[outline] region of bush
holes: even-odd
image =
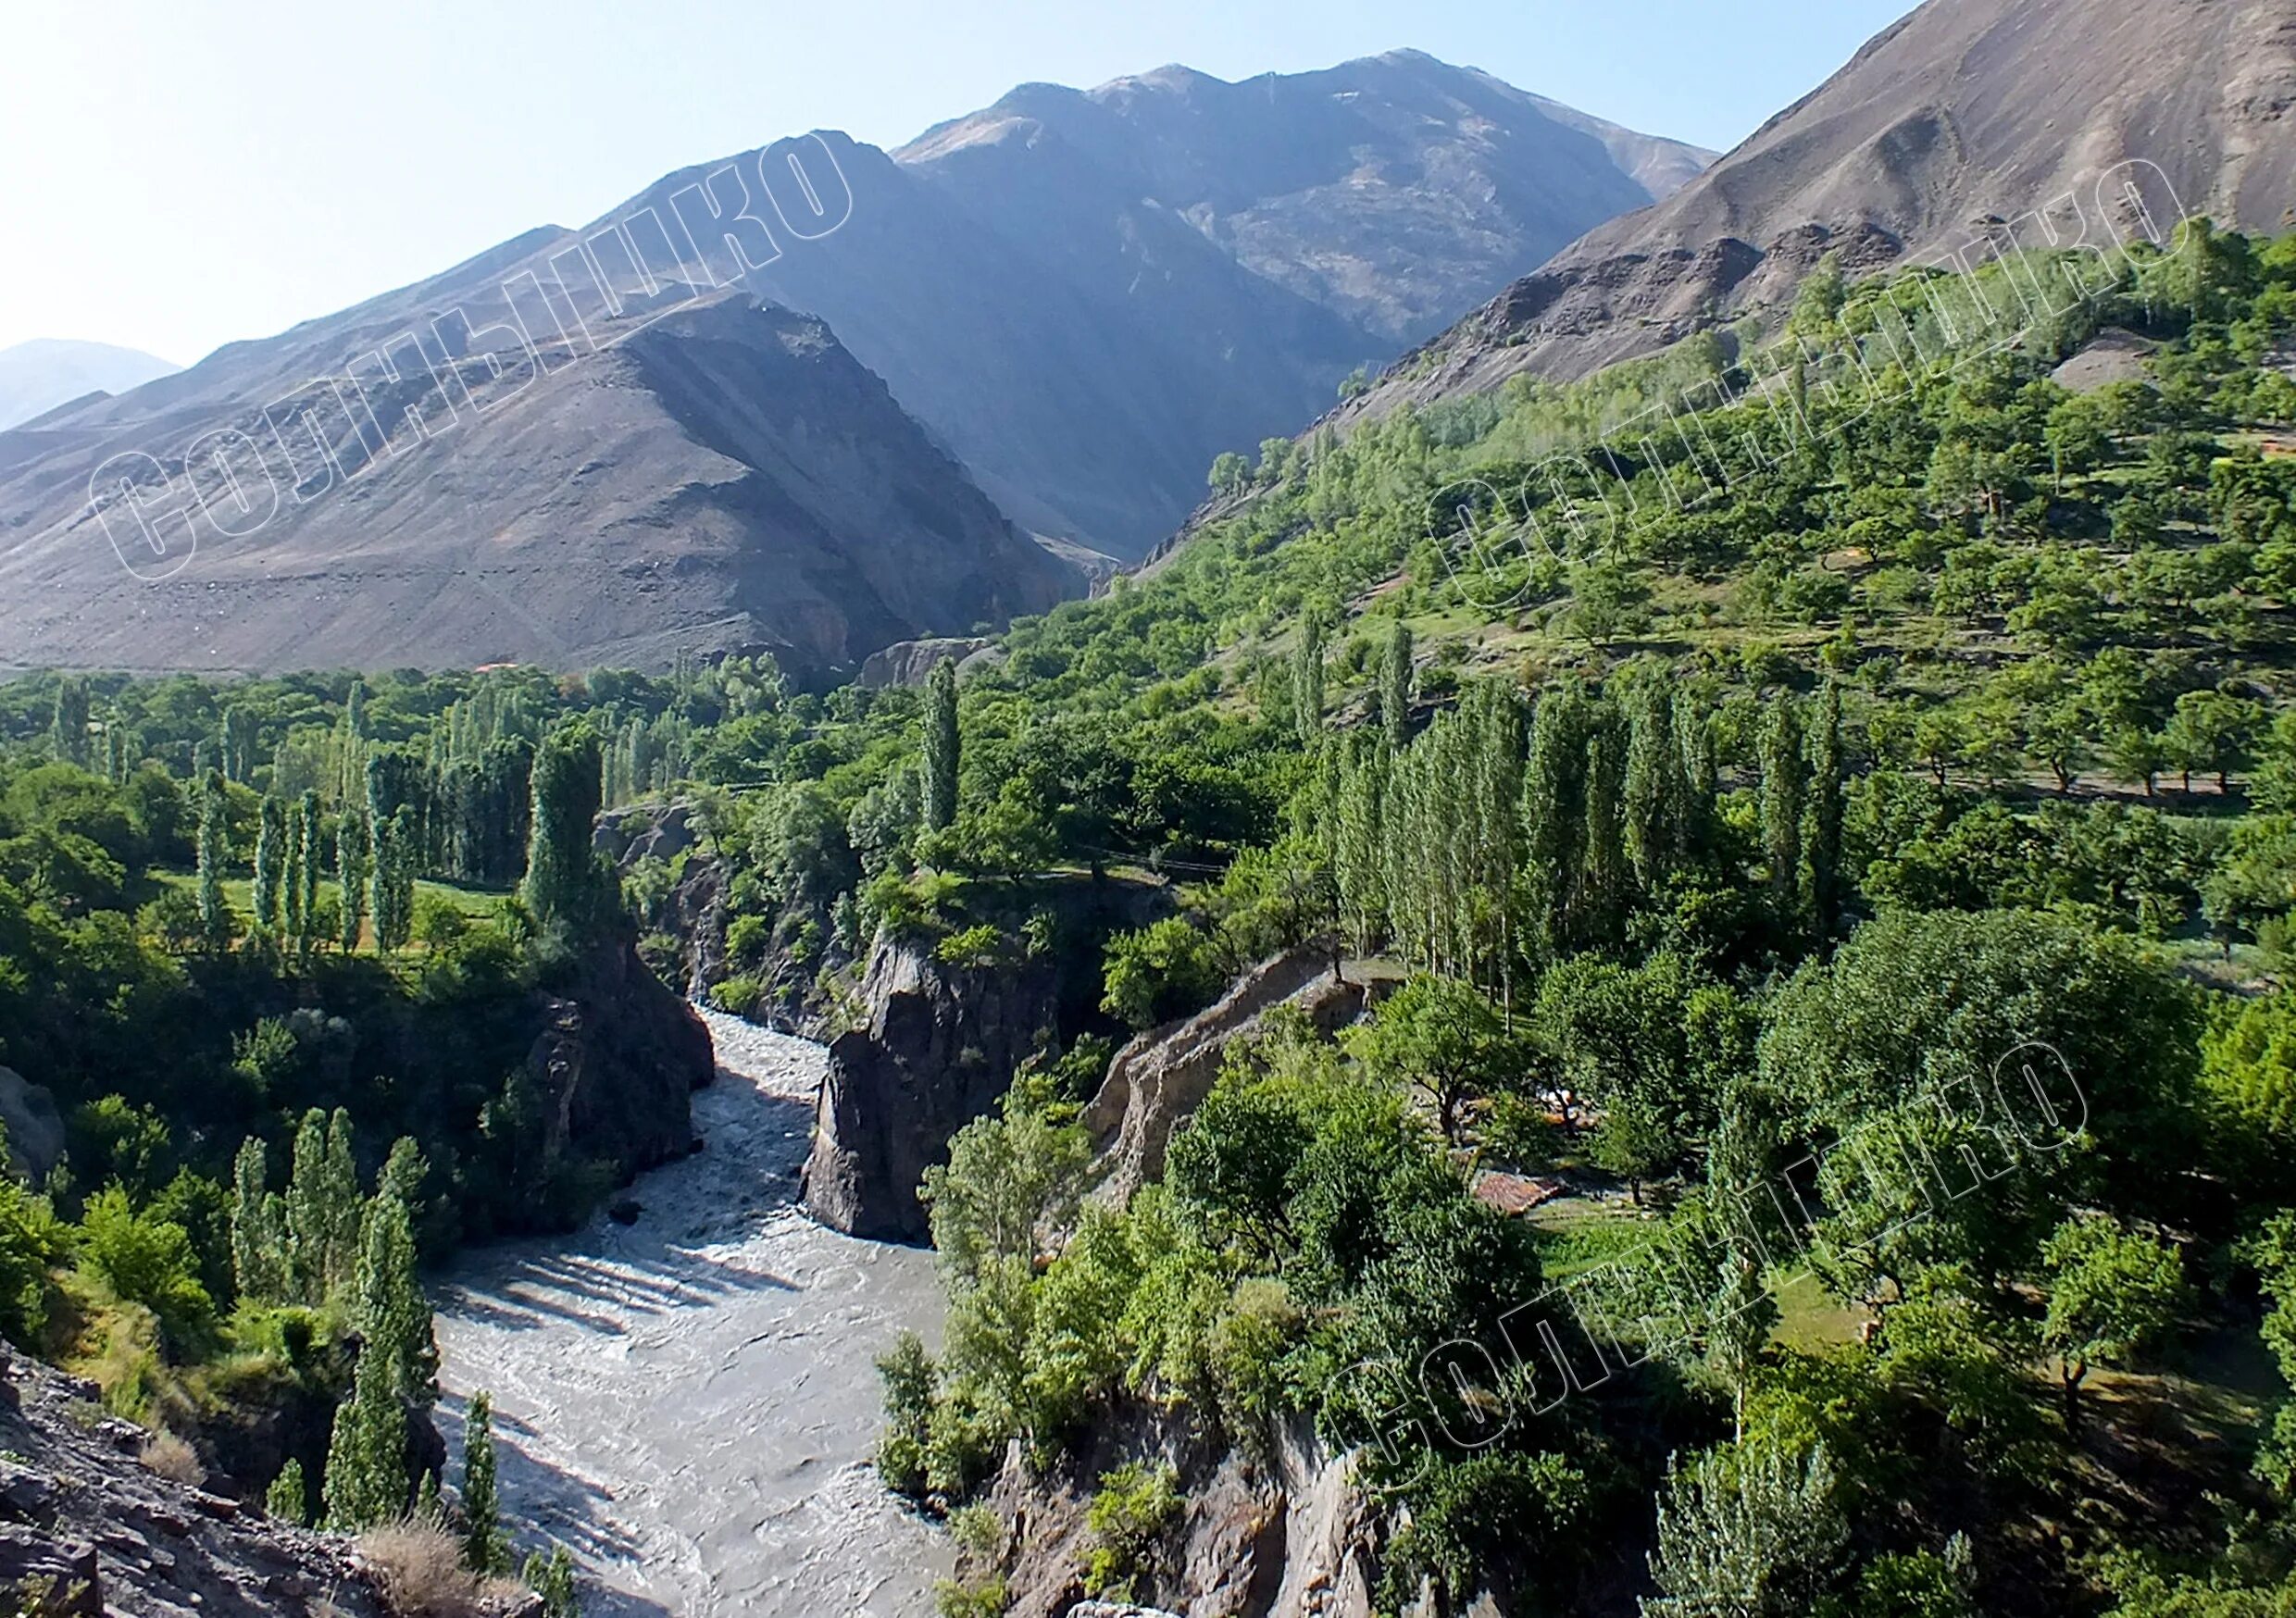
[[[156,1316],[172,1350],[179,1350],[207,1337],[215,1324],[212,1299],[197,1278],[197,1257],[185,1227],[148,1211],[132,1212],[126,1192],[115,1184],[89,1201],[81,1224],[81,1250],[85,1263],[120,1300],[144,1305]]]
[[[1217,995],[1224,982],[1212,940],[1182,918],[1171,918],[1138,931],[1120,933],[1110,939],[1105,956],[1104,1010],[1137,1028],[1145,1029],[1201,1009]]]
[[[1132,1600],[1136,1582],[1152,1570],[1158,1545],[1181,1509],[1175,1471],[1168,1463],[1130,1462],[1104,1474],[1087,1514],[1087,1525],[1095,1541],[1087,1564],[1086,1584],[1092,1593],[1119,1600]]]
[[[480,1581],[462,1565],[460,1541],[441,1525],[409,1518],[368,1530],[357,1537],[357,1549],[394,1618],[475,1618],[481,1611]]]
[[[942,940],[935,949],[935,959],[944,965],[961,969],[983,969],[995,965],[1005,954],[1005,939],[998,927],[991,924],[982,924],[952,934]]]
[[[710,990],[711,1000],[718,1009],[733,1015],[746,1018],[754,1013],[763,998],[763,986],[755,977],[739,976],[728,978],[714,986]]]
[[[206,1479],[206,1469],[192,1445],[175,1433],[161,1427],[151,1433],[144,1441],[140,1456],[143,1464],[156,1475],[193,1487],[202,1487]]]

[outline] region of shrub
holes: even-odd
[[[357,1537],[357,1549],[393,1618],[474,1618],[481,1612],[480,1581],[462,1565],[460,1541],[443,1526],[408,1518],[370,1529]]]
[[[144,1441],[140,1456],[143,1464],[155,1474],[188,1487],[199,1487],[205,1483],[206,1470],[192,1445],[175,1433],[161,1427],[151,1433]]]
[[[1138,931],[1120,933],[1110,940],[1105,955],[1104,1010],[1142,1030],[1200,1009],[1216,997],[1223,984],[1212,940],[1182,918],[1171,918]]]
[[[755,977],[738,976],[725,979],[712,988],[710,993],[713,1003],[720,1010],[733,1015],[746,1017],[751,1015],[763,999],[763,986]]]
[[[1087,1514],[1087,1526],[1096,1542],[1087,1562],[1086,1582],[1092,1593],[1119,1600],[1131,1600],[1136,1582],[1152,1568],[1157,1547],[1181,1508],[1174,1469],[1167,1463],[1130,1462],[1104,1474]]]
[[[1004,954],[1004,937],[998,927],[991,924],[981,924],[952,934],[942,940],[935,949],[935,959],[944,965],[961,969],[983,969],[996,965]]]

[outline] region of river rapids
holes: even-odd
[[[492,1394],[505,1524],[520,1550],[563,1542],[580,1562],[586,1618],[922,1618],[953,1559],[944,1537],[886,1497],[868,1463],[880,1416],[875,1359],[905,1327],[936,1338],[942,1302],[930,1252],[855,1240],[812,1224],[795,1200],[827,1056],[823,1048],[707,1012],[719,1078],[693,1099],[703,1152],[643,1176],[630,1191],[643,1210],[627,1227],[600,1214],[574,1238],[497,1246],[468,1255],[437,1291],[437,1329],[443,1362],[441,1426],[458,1457],[462,1414],[473,1390]]]

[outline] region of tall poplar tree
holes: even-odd
[[[1392,624],[1381,663],[1379,687],[1379,716],[1389,746],[1400,752],[1407,740],[1413,683],[1414,639],[1408,625],[1399,618]]]
[[[1802,826],[1805,780],[1799,719],[1794,697],[1782,691],[1771,701],[1759,739],[1762,840],[1772,892],[1785,911],[1792,911],[1801,877]]]
[[[280,1204],[268,1189],[268,1152],[262,1139],[251,1136],[243,1143],[234,1161],[234,1200],[231,1223],[231,1248],[236,1288],[242,1299],[258,1302],[279,1302],[285,1297],[282,1263],[286,1251],[285,1236],[278,1222]]]
[[[221,773],[210,769],[201,778],[200,812],[196,846],[197,867],[196,887],[202,935],[209,950],[219,951],[229,946],[233,924],[223,887],[223,869],[227,857],[227,796]]]
[[[277,797],[266,796],[260,806],[258,835],[253,868],[252,902],[255,927],[262,936],[276,940],[282,935],[282,896],[287,860],[285,811]]]
[[[465,1525],[464,1561],[470,1571],[484,1577],[507,1574],[510,1563],[510,1546],[501,1527],[496,1457],[493,1437],[491,1396],[481,1389],[472,1395],[466,1416],[461,1507]]]
[[[367,866],[370,840],[363,818],[356,809],[346,809],[338,818],[335,840],[335,864],[340,912],[341,945],[346,955],[357,949],[366,912]]]
[[[406,1409],[393,1389],[393,1373],[381,1356],[362,1352],[355,1369],[352,1393],[336,1411],[323,1483],[327,1526],[341,1532],[355,1532],[396,1519],[406,1511],[410,1494],[406,1459]]]
[[[1809,777],[1803,878],[1804,910],[1820,933],[1831,933],[1840,920],[1844,770],[1840,686],[1829,679],[1822,690],[1806,741]]]
[[[956,818],[961,746],[955,663],[944,657],[930,670],[925,689],[923,716],[923,744],[924,824],[926,830],[942,830],[953,826]]]
[[[1297,734],[1304,747],[1314,748],[1322,734],[1325,702],[1324,627],[1320,616],[1313,611],[1303,615],[1293,653],[1292,689]]]
[[[90,702],[88,683],[82,678],[67,676],[60,681],[54,706],[51,732],[55,754],[60,760],[86,769],[92,759],[90,737]]]
[[[554,730],[536,753],[531,773],[531,804],[527,868],[520,894],[540,927],[560,927],[579,937],[597,920],[603,902],[593,845],[595,824],[602,806],[602,764],[599,739],[588,724],[578,721]]]

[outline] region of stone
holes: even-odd
[[[0,1067],[0,1126],[5,1126],[9,1169],[19,1177],[38,1186],[63,1158],[66,1145],[65,1126],[50,1090],[31,1083],[12,1068]]]
[[[16,1589],[23,1618],[102,1618],[105,1609],[95,1546],[78,1539],[52,1537],[18,1525],[0,1525],[0,1586]]]

